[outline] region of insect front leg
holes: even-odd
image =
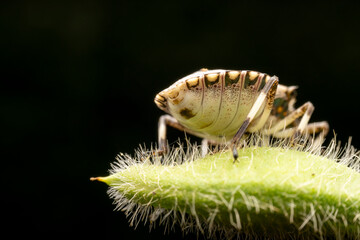
[[[258,128],[260,124],[264,124],[265,122],[266,117],[264,114],[269,114],[271,110],[273,103],[276,91],[278,84],[278,79],[275,75],[269,79],[269,80],[265,85],[249,112],[246,119],[240,127],[236,134],[234,136],[231,142],[234,161],[235,162],[238,157],[238,153],[236,149],[237,145],[238,145],[239,141],[258,112],[265,101],[267,103],[262,117],[261,117],[259,122],[253,126],[254,129]]]
[[[169,115],[163,115],[159,118],[158,127],[158,144],[159,152],[160,154],[165,153],[168,151],[168,147],[166,135],[167,131],[167,125],[168,125],[181,131],[186,131],[186,129],[173,117]]]

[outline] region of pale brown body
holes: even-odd
[[[279,85],[277,77],[254,71],[211,70],[203,69],[179,80],[155,96],[155,102],[159,108],[171,115],[163,115],[159,121],[159,150],[166,150],[166,124],[215,143],[221,143],[231,140],[235,160],[237,156],[236,146],[245,132],[258,132],[280,138],[296,138],[302,134],[314,134],[320,132],[319,137],[324,137],[327,133],[329,128],[327,122],[308,123],[314,108],[309,101],[297,109],[294,108],[296,86],[287,87],[283,85]]]

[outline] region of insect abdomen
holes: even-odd
[[[257,72],[249,71],[224,71],[219,73],[220,78],[221,92],[218,100],[220,101],[217,113],[213,118],[214,119],[209,125],[204,128],[198,129],[204,133],[213,136],[223,136],[229,139],[234,135],[246,118],[254,102],[258,96],[260,91],[265,84],[266,79],[266,75]],[[214,91],[217,92],[217,89],[213,89],[208,86],[206,90],[210,92]],[[203,105],[203,109],[206,109],[207,105]],[[206,119],[206,114],[202,116]]]
[[[217,113],[212,122],[206,127],[200,130],[210,135],[223,136],[229,135],[226,131],[226,127],[232,122],[237,112],[238,105],[241,92],[242,83],[241,78],[241,73],[237,71],[224,71],[219,73],[221,81],[221,90],[219,99],[220,103],[217,109]],[[208,93],[214,90],[211,88],[207,88]]]
[[[240,76],[240,96],[236,110],[236,114],[232,120],[223,130],[225,135],[230,138],[235,134],[241,125],[245,120],[249,112],[255,101],[259,95],[261,90],[265,85],[265,83],[271,78],[266,74],[253,71],[241,71]],[[259,111],[255,118],[255,119],[261,115],[262,111]]]
[[[244,121],[261,89],[262,89],[269,76],[262,73],[251,71],[236,71],[214,70],[213,71],[197,72],[182,79],[175,83],[170,87],[159,94],[165,95],[169,96],[168,107],[168,111],[185,127],[196,132],[203,136],[211,136],[208,138],[218,138],[223,136],[228,139],[233,136]]]

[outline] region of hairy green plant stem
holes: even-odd
[[[360,222],[360,175],[357,171],[331,159],[306,152],[276,147],[248,147],[240,150],[238,162],[234,163],[230,152],[219,153],[179,164],[175,163],[166,165],[135,161],[126,167],[116,168],[110,176],[96,179],[104,182],[110,186],[110,193],[120,208],[129,210],[128,206],[139,206],[140,211],[134,213],[132,220],[141,221],[141,217],[150,218],[152,223],[157,220],[156,209],[164,211],[161,216],[181,225],[184,229],[191,225],[194,229],[210,236],[220,230],[228,236],[240,233],[245,233],[251,236],[263,236],[277,238],[283,238],[300,236],[317,237],[355,238],[359,235]],[[191,219],[184,222],[184,217]],[[152,212],[148,211],[151,206]]]

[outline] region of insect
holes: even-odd
[[[310,118],[314,110],[313,103],[307,102],[295,110],[296,94],[297,86],[285,86],[278,83],[278,77],[255,71],[243,70],[239,71],[229,70],[214,70],[202,69],[177,81],[169,87],[157,94],[154,100],[157,106],[168,114],[161,116],[159,120],[158,133],[158,144],[160,151],[167,151],[166,134],[167,125],[202,138],[207,142],[219,144],[225,141],[230,143],[235,161],[238,157],[237,147],[244,133],[260,132],[266,136],[272,136],[278,138],[289,138],[296,139],[301,135],[319,134],[317,138],[326,136],[330,127],[326,121],[309,123]]]

